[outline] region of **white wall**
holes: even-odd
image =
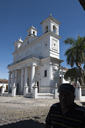
[[[8,83],[2,83],[0,83],[0,87],[3,86],[3,84],[4,84],[4,87],[5,87],[4,90],[6,89],[6,85],[8,85]]]
[[[59,47],[59,40],[54,37],[50,36],[50,56],[53,57],[60,59],[58,58],[60,58]]]

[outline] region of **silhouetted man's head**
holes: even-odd
[[[69,108],[72,104],[74,102],[75,94],[74,96],[75,90],[75,88],[70,84],[65,83],[61,85],[60,86],[58,92],[59,90],[59,97],[60,103],[62,108]]]

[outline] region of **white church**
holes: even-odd
[[[57,88],[60,84],[60,80],[61,78],[62,82],[66,82],[63,77],[64,74],[62,73],[66,72],[67,69],[63,68],[61,70],[60,65],[63,61],[64,60],[60,60],[59,41],[61,37],[59,35],[59,26],[61,23],[50,15],[47,19],[43,20],[40,24],[42,25],[42,34],[39,38],[37,35],[37,30],[36,28],[32,26],[28,29],[27,30],[27,36],[24,40],[24,42],[21,38],[14,42],[13,62],[12,64],[9,64],[7,68],[9,69],[9,76],[8,89],[11,93],[14,86],[16,89],[16,94],[20,94],[23,95],[27,93],[33,93],[33,89],[36,84],[37,89],[37,93],[47,93],[54,94],[55,86],[57,86]]]

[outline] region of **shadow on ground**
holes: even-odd
[[[43,128],[44,124],[45,123],[41,123],[37,121],[35,121],[31,119],[29,120],[20,121],[18,122],[9,124],[1,126],[0,127],[3,128]]]

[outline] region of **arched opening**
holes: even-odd
[[[27,80],[27,85],[29,88],[29,77]]]
[[[45,33],[48,32],[48,26],[46,26],[45,29]]]
[[[56,28],[54,24],[53,27],[53,32],[56,33]]]
[[[33,35],[35,36],[35,31],[33,31]]]
[[[47,77],[47,70],[45,70],[44,73],[44,77]]]
[[[38,92],[39,94],[39,82],[37,80],[37,84]]]
[[[19,83],[17,83],[16,94],[17,96],[19,93]]]
[[[27,80],[28,92],[30,92],[29,87],[29,78],[27,78]]]

